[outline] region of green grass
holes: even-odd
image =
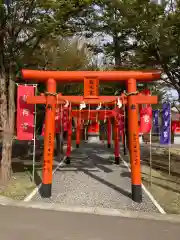
[[[23,200],[36,186],[36,184],[31,181],[27,173],[25,172],[26,173],[21,173],[13,174],[13,175],[9,183],[0,193],[2,195],[6,197],[8,197],[17,200]]]
[[[41,175],[41,168],[39,168],[36,170],[35,179],[36,180],[35,183],[32,179],[32,166],[27,166],[22,163],[17,163],[13,164],[13,173],[11,179],[7,185],[0,191],[0,195],[17,200],[22,200],[29,194],[33,191],[36,186],[40,183]]]
[[[168,170],[169,160],[168,149],[157,149],[152,151],[152,168],[151,177],[152,175],[151,182],[153,184],[150,184],[150,168],[148,163],[149,161],[149,154],[148,150],[143,154],[142,169],[142,179],[144,184],[151,193],[164,209],[168,213],[176,214],[180,214],[180,149],[171,149],[171,173],[169,174]]]

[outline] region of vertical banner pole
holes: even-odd
[[[172,119],[171,118],[172,117],[171,113],[172,115],[171,110],[171,105],[169,102],[170,106],[170,129],[169,128],[170,134],[169,146],[168,151],[168,158],[169,162],[168,160],[169,166],[168,170],[169,174],[170,176],[171,174],[171,139],[172,141],[171,134],[172,134],[171,127],[171,123]]]
[[[107,123],[107,140],[108,144],[107,145],[108,148],[111,148],[111,133],[112,135],[111,130],[112,130],[111,127],[111,120],[112,119],[108,118]]]
[[[63,150],[64,143],[64,139],[63,135],[64,131],[63,122],[64,114],[63,116],[64,112],[64,108],[62,104],[60,104],[60,162],[59,166],[62,167],[65,165],[63,157],[64,148]]]
[[[36,159],[36,116],[37,118],[36,113],[37,115],[36,107],[37,109],[36,105],[35,103],[34,112],[34,132],[33,147],[33,167],[32,178],[34,183],[35,177],[35,167],[36,161],[35,163]],[[35,91],[34,89],[35,95],[36,97],[37,93],[37,85],[34,85]]]
[[[119,153],[119,128],[118,123],[116,117],[114,119],[114,150],[115,160],[115,164],[116,164],[118,165],[120,160]]]
[[[85,143],[87,140],[87,128],[84,124],[84,131]]]
[[[110,127],[111,131],[111,136],[110,134],[111,143],[113,140],[113,131],[112,118],[111,119],[111,123]]]
[[[152,121],[153,117],[150,117],[149,119],[151,128],[150,131],[150,146],[149,151],[150,149],[150,155],[149,164],[150,170],[149,174],[150,174],[149,178],[150,186],[152,186],[152,135],[153,123],[153,119]],[[151,110],[152,110],[152,104],[151,106],[150,104]],[[153,110],[152,112],[152,116],[153,114]]]
[[[150,132],[150,157],[149,161],[150,169],[150,173],[149,178],[150,186],[152,186],[152,129]]]
[[[80,116],[81,112],[80,111],[82,110],[79,110],[77,116],[77,117],[76,121],[77,119],[76,124],[76,148],[79,148],[81,135],[81,120]]]
[[[63,153],[63,107],[61,103],[60,106],[60,153]],[[60,162],[62,159],[62,154],[61,157]]]
[[[71,151],[72,145],[71,147],[72,141],[72,106],[70,102],[69,108],[69,112],[68,121],[69,121],[68,128],[68,132],[67,143],[66,158],[66,164],[70,164],[70,157]]]
[[[126,117],[126,110],[124,105],[124,127],[123,136],[124,140],[123,145],[124,155],[127,155],[126,149],[127,151],[126,147],[126,143],[127,139],[126,138],[126,133],[125,135],[126,131],[126,123],[125,125]]]
[[[158,115],[158,139],[160,144],[161,138],[161,126],[159,122],[159,120],[160,116],[162,120],[162,118],[160,114],[160,110],[159,108]],[[162,124],[162,123],[161,122],[161,124]]]

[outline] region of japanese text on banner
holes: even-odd
[[[153,110],[153,132],[157,134],[159,134],[159,110]]]
[[[34,137],[34,117],[35,105],[29,104],[26,103],[26,97],[29,96],[34,96],[36,86],[19,85],[17,91],[17,139],[20,140],[32,140]]]
[[[138,130],[142,133],[149,133],[151,131],[152,125],[152,109],[149,105],[148,107],[142,108],[140,111],[140,130]]]
[[[116,117],[118,124],[119,131],[121,134],[124,130],[124,113],[121,109],[117,108],[116,109],[117,114]]]
[[[162,123],[160,139],[160,144],[170,144],[171,136],[170,138],[171,132],[171,105],[169,103],[165,103],[163,104],[162,119]]]

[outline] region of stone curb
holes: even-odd
[[[74,207],[59,204],[32,202],[26,202],[13,200],[6,198],[2,197],[1,199],[0,197],[0,205],[4,206],[15,207],[28,208],[46,210],[56,211],[63,212],[82,213],[87,214],[91,214],[103,216],[108,216],[119,217],[135,219],[160,221],[167,222],[176,223],[180,223],[180,215],[176,215],[170,214],[163,215],[158,213],[150,213],[131,211],[126,211],[118,209],[102,208],[94,207],[96,208],[90,207],[86,207],[72,206]]]

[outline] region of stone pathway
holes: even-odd
[[[111,159],[112,155],[112,151],[110,151],[102,144],[92,144],[83,144],[79,149],[75,149],[72,154],[72,162],[70,166],[58,169],[54,175],[52,190],[52,195],[51,199],[42,199],[39,192],[34,197],[31,201],[40,201],[54,203],[58,203],[70,206],[95,207],[114,208],[128,210],[159,212],[158,211],[146,194],[143,192],[143,201],[140,205],[131,200],[131,189],[130,174],[126,166],[124,166],[122,162],[119,166],[113,164]]]

